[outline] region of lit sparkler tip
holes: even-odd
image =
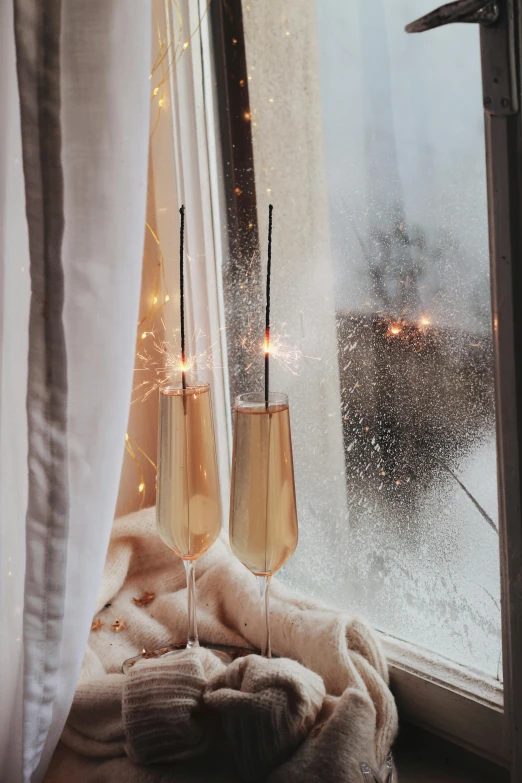
[[[426,326],[430,325],[431,322],[430,319],[425,316],[424,316],[421,318],[421,322],[420,322],[422,326]]]
[[[393,335],[397,335],[401,332],[402,328],[400,324],[392,324],[389,328],[389,333]]]

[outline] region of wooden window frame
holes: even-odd
[[[492,678],[385,635],[382,640],[389,660],[391,684],[403,717],[509,769],[513,783],[522,781],[522,587],[522,481],[520,452],[522,448],[522,253],[522,155],[521,82],[522,0],[500,0],[500,20],[492,26],[480,28],[485,108],[485,127],[491,271],[491,294],[494,334],[501,578],[504,687]],[[212,59],[213,83],[219,109],[213,119],[221,141],[221,163],[224,173],[224,191],[221,195],[227,220],[229,246],[236,248],[235,258],[260,258],[255,187],[252,175],[254,159],[250,125],[244,122],[244,113],[250,111],[241,0],[213,0],[211,4],[211,43],[203,59]],[[486,91],[499,76],[506,78],[505,67],[513,68],[513,111],[499,114],[491,110]],[[250,181],[240,179],[248,169]]]

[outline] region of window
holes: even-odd
[[[229,240],[223,271],[231,394],[258,384],[262,365],[251,349],[250,332],[263,334],[254,312],[262,307],[267,205],[275,203],[272,313],[285,340],[300,353],[300,371],[273,369],[273,382],[290,394],[300,523],[300,546],[282,575],[290,584],[364,613],[385,633],[398,695],[408,701],[417,720],[505,763],[512,752],[502,713],[501,577],[504,582],[504,639],[520,557],[517,545],[499,570],[499,527],[502,553],[518,539],[516,452],[513,322],[508,312],[500,337],[499,301],[506,313],[513,289],[509,262],[517,245],[510,237],[520,208],[508,176],[516,167],[517,101],[513,79],[513,31],[506,13],[495,27],[480,30],[490,165],[488,185],[495,284],[490,283],[479,37],[476,26],[448,27],[417,39],[404,35],[404,25],[420,14],[414,2],[315,3],[311,0],[296,7],[240,2],[215,5],[213,21]],[[510,432],[499,440],[495,433],[494,373],[506,398],[499,431]],[[504,653],[504,671],[514,671],[509,662],[519,642],[512,639]],[[509,715],[519,680],[512,674],[507,694]],[[493,330],[489,304],[492,289],[496,317]],[[500,459],[501,486],[497,487],[497,455]]]
[[[512,750],[509,736],[521,683],[511,662],[521,641],[517,622],[516,573],[522,561],[518,540],[519,508],[515,314],[509,308],[518,284],[508,260],[516,256],[518,203],[514,148],[522,132],[512,108],[485,116],[490,170],[486,177],[478,31],[473,25],[440,29],[428,39],[407,37],[402,27],[420,13],[413,0],[346,3],[309,1],[287,6],[236,1],[201,3],[197,9],[181,3],[192,29],[204,18],[188,57],[173,75],[171,142],[177,185],[160,159],[154,168],[158,229],[168,245],[171,225],[162,225],[161,209],[169,188],[198,215],[187,231],[193,283],[188,318],[204,328],[210,342],[223,344],[224,365],[213,378],[223,483],[227,481],[231,399],[239,392],[260,388],[267,206],[274,203],[273,327],[288,350],[272,360],[272,387],[290,394],[300,526],[300,546],[281,576],[289,583],[343,607],[362,611],[382,632],[392,664],[392,680],[404,714],[500,762],[509,764]],[[494,276],[489,279],[486,179],[488,182]],[[183,118],[176,109],[176,93],[195,96]],[[492,39],[482,30],[482,47],[494,60]],[[510,674],[505,684],[507,721],[503,713],[502,670]],[[501,41],[504,66],[510,48]],[[494,329],[488,305],[493,292]],[[505,659],[502,667],[501,609]]]
[[[299,367],[273,368],[273,386],[291,394],[301,545],[283,573],[289,583],[325,599],[363,612],[379,629],[496,677],[501,673],[500,591],[497,506],[495,421],[484,144],[478,30],[447,27],[436,32],[427,53],[424,39],[405,36],[403,27],[419,10],[415,1],[347,3],[331,0],[301,4],[276,13],[264,4],[243,4],[247,81],[238,87],[250,98],[242,120],[252,137],[253,166],[236,174],[242,190],[256,191],[262,261],[239,269],[234,247],[226,269],[229,342],[246,327],[237,305],[249,312],[257,298],[264,266],[267,204],[275,204],[272,312],[283,338],[300,353]],[[263,358],[238,349],[230,368],[232,386],[243,388]]]

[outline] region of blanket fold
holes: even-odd
[[[128,674],[123,690],[122,709],[123,727],[126,739],[125,749],[130,759],[135,763],[144,765],[185,759],[202,755],[209,750],[212,738],[211,726],[203,711],[203,693],[208,682],[225,669],[225,665],[207,649],[199,648],[191,650],[185,650],[175,655],[156,660],[151,660],[135,665]]]
[[[313,725],[322,707],[325,695],[325,688],[322,678],[291,659],[278,659],[266,660],[257,655],[250,655],[234,661],[210,682],[204,693],[204,702],[210,709],[218,714],[242,780],[249,781],[262,781],[275,766],[288,758],[304,739]]]
[[[388,685],[387,665],[376,635],[359,615],[337,610],[289,590],[276,579],[272,580],[271,623],[273,650],[286,660],[265,661],[254,655],[238,660],[226,669],[206,650],[139,663],[126,676],[121,673],[121,664],[127,657],[185,639],[187,620],[185,572],[182,561],[161,542],[155,531],[155,509],[148,509],[115,521],[93,625],[73,707],[47,780],[51,783],[79,780],[94,783],[140,780],[144,783],[186,783],[267,779],[271,783],[332,779],[361,783],[360,762],[378,769],[386,757],[397,731],[397,712]],[[255,648],[260,645],[261,621],[256,578],[232,555],[224,534],[197,563],[197,609],[200,641]],[[209,725],[210,712],[223,729],[218,741],[230,755],[211,751],[216,733]]]

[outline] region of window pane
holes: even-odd
[[[306,0],[285,6],[274,2],[243,4],[250,105],[245,121],[252,131],[255,181],[264,270],[267,204],[274,203],[273,314],[276,327],[301,354],[296,375],[273,362],[273,388],[290,394],[300,526],[300,547],[281,575],[289,583],[336,604],[363,612],[379,629],[496,675],[500,668],[500,618],[496,459],[484,145],[478,30],[471,26],[446,27],[424,36],[406,36],[403,26],[434,4],[419,5],[418,0]],[[260,296],[262,281],[254,265],[231,258],[225,273],[229,343]],[[242,348],[230,366],[232,390],[248,386],[263,359]],[[240,284],[244,293],[242,316],[230,291]]]

